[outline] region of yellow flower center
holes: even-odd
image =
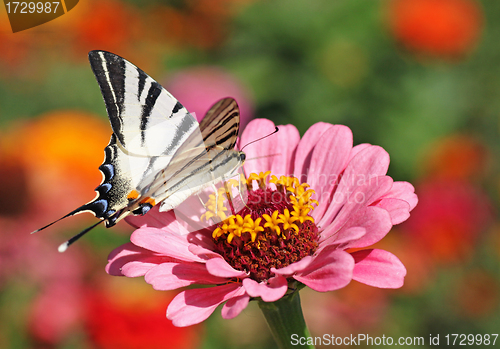
[[[280,268],[299,260],[308,255],[312,255],[318,246],[318,230],[310,214],[318,202],[310,198],[315,192],[305,183],[299,183],[297,178],[290,176],[282,176],[278,178],[274,175],[269,179],[270,171],[257,174],[253,173],[247,178],[239,181],[233,180],[228,181],[225,188],[220,188],[217,194],[212,194],[206,204],[207,211],[201,218],[205,220],[217,217],[222,220],[213,231],[212,237],[218,251],[235,269],[248,271],[254,279],[260,281],[270,278],[270,267]],[[248,190],[248,199],[243,208],[237,214],[227,217],[229,210],[219,196],[231,193],[231,187],[241,186],[242,181]]]

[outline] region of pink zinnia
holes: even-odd
[[[402,286],[406,270],[397,257],[387,251],[376,249],[361,249],[374,244],[384,237],[394,225],[405,221],[417,202],[413,186],[405,182],[395,182],[386,174],[390,157],[381,147],[365,144],[353,147],[352,133],[348,127],[317,122],[300,138],[298,130],[292,125],[279,126],[279,133],[244,148],[248,159],[244,166],[249,190],[247,206],[235,217],[231,217],[209,228],[190,233],[187,224],[175,219],[173,212],[161,213],[155,208],[145,216],[129,218],[129,223],[138,228],[131,236],[131,243],[120,246],[110,254],[107,272],[112,275],[141,276],[157,290],[171,290],[195,284],[213,286],[184,290],[176,296],[167,308],[167,316],[177,326],[186,326],[198,323],[209,317],[216,307],[223,303],[222,316],[227,319],[237,316],[255,296],[266,302],[274,302],[303,284],[317,291],[324,292],[340,289],[354,280],[379,288],[397,288]],[[269,134],[275,127],[270,120],[259,119],[250,122],[243,132],[240,143],[245,145],[260,135]]]

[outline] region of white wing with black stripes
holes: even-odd
[[[109,143],[105,149],[105,160],[99,168],[103,175],[103,181],[96,189],[97,195],[95,199],[71,212],[60,219],[82,212],[91,212],[109,227],[128,214],[145,214],[152,206],[161,203],[161,211],[173,209],[191,195],[222,179],[230,177],[241,166],[245,158],[244,153],[234,150],[239,128],[239,110],[236,102],[231,98],[223,99],[214,105],[200,124],[176,99],[159,84],[140,69],[117,55],[103,51],[90,51],[89,56],[90,63],[102,93],[113,132]],[[88,229],[71,239],[63,246],[63,250],[90,229]],[[52,225],[56,221],[36,231]]]

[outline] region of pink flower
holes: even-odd
[[[253,117],[253,102],[249,92],[237,77],[224,70],[220,67],[212,66],[200,66],[193,68],[184,70],[175,74],[169,82],[165,85],[168,90],[200,121],[216,100],[227,97],[232,97],[237,100],[240,110],[240,121],[242,130]]]
[[[406,270],[397,257],[387,251],[376,249],[362,249],[377,242],[385,236],[393,226],[406,220],[417,202],[413,186],[405,182],[395,182],[386,174],[390,157],[381,147],[365,144],[353,147],[352,133],[348,127],[318,122],[310,128],[301,139],[296,128],[291,125],[280,126],[279,133],[244,148],[248,159],[244,166],[248,181],[248,202],[236,217],[232,216],[217,225],[190,233],[186,223],[176,219],[173,212],[161,213],[155,208],[145,216],[132,218],[128,222],[138,228],[131,236],[131,242],[116,249],[110,254],[106,272],[112,275],[141,276],[157,290],[171,290],[195,284],[214,286],[184,290],[175,297],[168,307],[167,316],[177,326],[186,326],[201,322],[210,316],[217,306],[223,303],[222,316],[227,319],[237,316],[252,298],[259,297],[266,302],[276,301],[302,283],[319,292],[338,290],[354,280],[380,288],[397,288],[402,286]],[[241,136],[241,144],[246,144],[260,135],[269,134],[275,127],[270,120],[258,119],[249,123]]]

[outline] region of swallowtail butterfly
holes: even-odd
[[[65,218],[83,212],[92,212],[100,221],[76,235],[60,246],[59,251],[63,252],[71,244],[100,223],[104,222],[106,227],[110,227],[129,214],[136,215],[146,214],[154,205],[160,204],[160,211],[167,211],[175,208],[190,196],[223,179],[234,175],[245,160],[245,154],[234,149],[239,129],[239,107],[233,98],[225,98],[214,104],[200,123],[168,92],[157,82],[140,69],[118,55],[103,51],[90,51],[89,60],[103,96],[113,133],[109,143],[105,148],[105,160],[99,168],[103,175],[103,181],[96,189],[96,198],[55,221],[35,231],[40,231]]]

